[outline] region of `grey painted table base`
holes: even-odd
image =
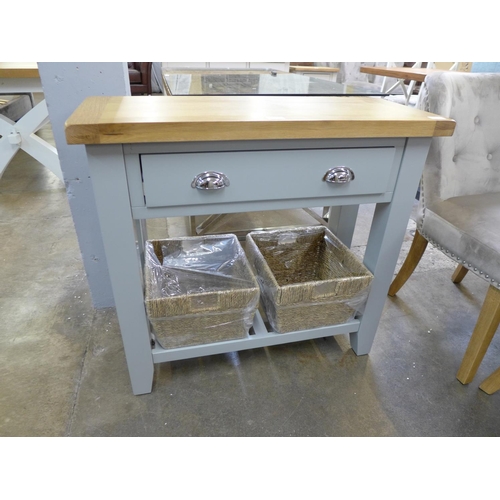
[[[57,176],[60,180],[64,181],[59,161],[58,150],[35,133],[49,122],[49,112],[44,98],[15,123],[5,116],[0,115],[0,178],[16,153],[21,149],[27,153]],[[29,93],[33,103],[32,93],[43,93],[42,84],[40,78],[27,77],[23,78],[4,78],[0,76],[0,93],[9,94]]]
[[[416,191],[430,144],[431,138],[357,139],[287,140],[105,145],[90,145],[86,147],[116,306],[133,392],[137,395],[152,392],[154,364],[158,363],[349,333],[351,345],[357,355],[369,354],[375,336],[406,229]],[[280,334],[268,331],[259,313],[255,316],[254,333],[245,339],[166,350],[151,342],[153,338],[144,308],[143,265],[143,245],[146,238],[144,219],[325,206],[335,207],[330,218],[330,227],[346,244],[350,246],[359,204],[377,204],[363,261],[374,277],[363,315],[347,323],[323,328]],[[190,187],[195,174],[208,170],[223,171],[231,180],[230,186],[215,192],[203,192]],[[350,166],[357,176],[350,184],[334,185],[322,181],[327,169],[338,165]]]

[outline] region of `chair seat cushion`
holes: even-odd
[[[451,198],[438,203],[434,202],[431,207],[424,210],[420,207],[417,219],[417,226],[420,232],[426,239],[448,251],[449,256],[469,269],[496,286],[500,283],[500,193],[488,193],[476,195],[470,195]]]

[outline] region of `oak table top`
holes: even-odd
[[[39,74],[38,67],[36,62],[0,62],[0,78],[39,78]]]
[[[117,97],[96,96],[85,99],[65,123],[67,144],[106,144],[235,140],[341,138],[414,137],[452,136],[456,123],[450,119],[381,99],[367,97],[257,96],[126,96]]]
[[[304,66],[297,65],[293,66],[290,66],[289,69],[290,72],[304,72],[325,73],[337,73],[339,72],[339,68],[335,68],[322,66]]]
[[[446,71],[448,70],[433,68],[421,68],[389,67],[381,67],[361,66],[360,71],[362,73],[391,77],[401,79],[405,79],[414,80],[418,82],[424,82],[426,76],[432,73]]]

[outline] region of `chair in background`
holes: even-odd
[[[396,79],[385,77],[382,83],[382,90],[389,92],[394,92],[394,90],[399,88],[401,95],[397,95],[393,94],[389,96],[385,97],[385,99],[405,105],[415,107],[418,101],[421,84],[420,82],[414,79]],[[401,66],[409,68],[418,68],[437,69],[435,62],[404,62]],[[450,67],[442,70],[453,71],[459,70],[459,62],[454,62]],[[396,67],[401,63],[388,63],[386,67]]]
[[[415,106],[417,102],[419,90],[416,80],[410,80],[398,79],[394,82],[391,82],[386,76],[382,83],[382,91],[391,92],[398,88],[400,89],[402,95],[393,95],[386,98],[386,99],[406,105]],[[435,67],[433,62],[415,62],[411,63],[405,62],[402,67],[421,68],[427,68],[431,69]],[[389,62],[386,67],[395,67],[396,63]]]
[[[361,63],[340,63],[337,82],[342,83],[358,81],[367,81],[380,86],[380,90],[389,94],[384,99],[401,104],[414,107],[418,101],[419,90],[421,85],[420,75],[416,78],[406,78],[390,76],[383,76],[383,70],[381,75],[377,75],[377,71],[364,71],[368,67],[372,66],[390,69],[402,68],[429,69],[436,69],[436,63],[432,62],[397,62],[375,63]],[[458,69],[459,63],[453,63],[447,70],[452,71]]]
[[[492,394],[500,390],[500,368],[499,368],[494,372],[486,379],[480,384],[479,388],[488,394]]]
[[[141,95],[143,94],[152,95],[152,62],[128,62],[128,71],[131,91],[131,95]]]
[[[418,107],[430,112],[454,119],[457,123],[454,135],[448,138],[434,138],[424,167],[417,218],[417,230],[408,255],[389,290],[389,295],[394,296],[414,271],[429,242],[459,264],[452,278],[453,283],[459,283],[470,270],[489,284],[481,311],[457,374],[458,380],[464,384],[470,383],[474,377],[500,322],[500,74],[462,73],[452,71],[433,73],[427,77],[422,88]]]

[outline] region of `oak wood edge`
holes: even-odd
[[[37,65],[31,66],[32,65],[15,67],[8,64],[5,66],[0,62],[0,78],[17,78],[39,78],[39,73]]]
[[[450,119],[448,120],[436,120],[436,125],[435,130],[433,136],[436,137],[443,137],[452,136],[456,127],[456,122]]]
[[[321,119],[317,120],[257,121],[231,121],[203,120],[198,122],[168,121],[162,122],[138,121],[114,123],[104,118],[108,105],[117,98],[111,96],[93,96],[86,99],[65,122],[66,139],[68,144],[114,144],[125,143],[168,142],[273,139],[355,138],[386,137],[418,137],[451,136],[455,127],[455,121],[436,115],[428,114],[428,119],[420,118],[414,121],[400,120],[327,120]]]
[[[405,79],[414,80],[418,82],[423,82],[426,76],[431,72],[439,71],[443,71],[445,70],[433,69],[429,70],[425,68],[404,68],[394,67],[389,68],[381,67],[362,67],[360,68],[360,72],[374,75],[390,77],[398,79]],[[421,69],[421,72],[417,71]]]
[[[84,109],[82,106],[77,108],[73,114],[65,121],[65,132],[66,140],[69,145],[76,144],[100,144],[101,133],[99,123],[103,112],[108,104],[112,97],[102,96],[90,97],[85,100],[86,105]]]
[[[326,126],[324,121],[304,121],[288,122],[284,124],[265,121],[259,122],[218,122],[174,123],[108,124],[67,124],[66,129],[67,144],[111,144],[177,142],[208,141],[306,139],[376,138],[393,137],[415,137],[452,136],[455,122],[437,120],[431,125],[424,120],[414,127],[411,133],[405,132],[404,123],[395,121],[381,130],[377,121],[362,122],[348,128],[344,122],[333,122]]]

